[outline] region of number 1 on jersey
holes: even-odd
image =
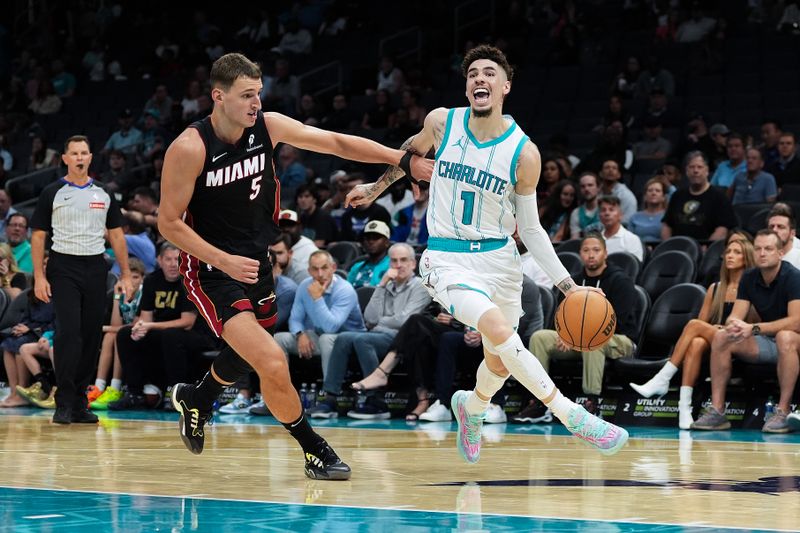
[[[462,191],[460,196],[464,204],[464,206],[461,223],[465,225],[471,225],[473,216],[474,208],[474,203],[475,193],[471,191]]]

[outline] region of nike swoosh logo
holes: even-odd
[[[64,199],[66,201],[70,200],[73,197],[71,196],[65,196]]]
[[[227,155],[227,152],[220,154],[212,157],[212,163],[226,155]]]

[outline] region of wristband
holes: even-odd
[[[406,175],[413,184],[418,185],[420,180],[415,179],[411,173],[410,162],[411,158],[414,154],[408,151],[403,156],[400,161],[398,166],[404,171]]]

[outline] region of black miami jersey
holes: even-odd
[[[259,111],[255,125],[244,130],[242,137],[234,144],[225,143],[215,135],[209,116],[188,126],[198,130],[206,149],[206,157],[202,172],[196,179],[193,195],[185,213],[185,222],[210,244],[228,253],[263,260],[267,255],[267,249],[280,233],[277,221],[279,210],[280,186],[273,167],[273,149],[271,140],[264,121],[263,113]]]

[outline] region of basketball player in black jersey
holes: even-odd
[[[367,139],[315,129],[280,114],[260,112],[261,70],[242,54],[229,53],[216,60],[211,71],[213,110],[211,116],[191,125],[169,146],[164,163],[158,227],[164,237],[182,249],[181,268],[187,293],[209,325],[227,344],[198,385],[176,384],[171,399],[179,415],[182,441],[196,455],[203,451],[204,425],[210,417],[213,403],[225,387],[253,369],[259,374],[263,395],[270,410],[299,443],[305,453],[305,475],[315,479],[349,479],[351,471],[321,436],[314,432],[304,415],[297,391],[292,386],[286,357],[270,333],[277,317],[272,273],[267,248],[277,238],[280,188],[272,163],[273,149],[279,143],[368,163],[385,163],[399,166],[418,177],[431,177],[434,161],[385,147]]]

